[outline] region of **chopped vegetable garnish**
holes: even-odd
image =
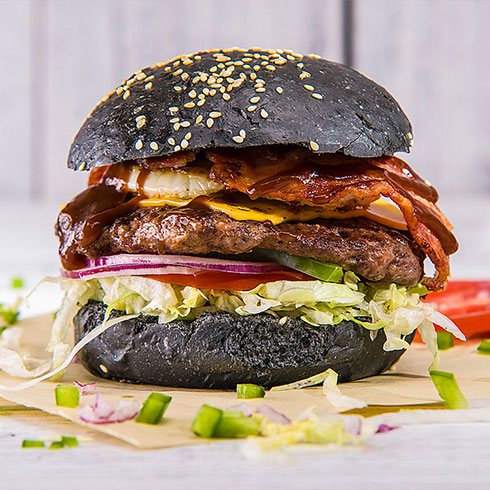
[[[223,410],[204,404],[200,409],[192,423],[192,431],[200,437],[207,438],[211,438],[214,434],[217,427],[223,415]]]
[[[55,393],[56,405],[60,406],[73,408],[78,406],[80,401],[80,391],[78,387],[67,385],[58,385],[55,389]]]
[[[449,332],[445,331],[437,331],[437,343],[438,349],[442,350],[446,350],[452,348],[454,345],[454,339],[453,335]]]
[[[484,339],[477,348],[477,349],[479,352],[480,353],[490,355],[490,339]]]
[[[64,446],[63,442],[61,441],[54,441],[50,444],[49,449],[62,449]]]
[[[284,385],[277,386],[270,389],[270,391],[280,391],[294,389],[299,389],[303,388],[317,385],[323,382],[330,373],[330,369],[315,375],[308,378]]]
[[[240,438],[259,434],[260,426],[260,422],[257,418],[244,416],[242,412],[231,412],[225,411],[222,416],[212,436],[218,438]]]
[[[8,326],[15,324],[17,321],[19,314],[18,308],[21,301],[20,297],[13,305],[6,305],[0,303],[0,319]]]
[[[22,448],[43,448],[46,446],[45,445],[44,441],[36,440],[23,440],[22,444]]]
[[[138,423],[142,423],[154,425],[158,424],[161,420],[172,398],[173,397],[161,393],[153,392],[148,396],[135,420]]]
[[[62,436],[61,439],[61,444],[62,442],[63,446],[70,447],[78,447],[79,445],[77,437],[73,436]]]
[[[265,389],[261,386],[254,384],[237,384],[236,391],[237,389],[237,397],[245,399],[256,398],[263,398],[265,395]]]
[[[260,250],[258,253],[260,257],[278,263],[282,265],[309,275],[323,281],[338,283],[342,281],[343,275],[343,269],[336,264],[326,263],[310,258],[287,254],[289,253],[273,250]]]
[[[24,280],[20,277],[13,277],[12,276],[10,286],[11,284],[11,288],[17,289],[25,287],[24,286]]]
[[[468,403],[458,385],[453,373],[435,370],[431,370],[430,375],[435,386],[440,396],[444,402],[445,407],[449,409],[464,409],[468,408]]]

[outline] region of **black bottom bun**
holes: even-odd
[[[372,341],[368,330],[348,320],[334,326],[312,326],[298,319],[288,318],[283,324],[273,316],[266,314],[243,316],[220,312],[203,314],[193,321],[177,321],[167,324],[159,324],[157,317],[141,315],[110,328],[87,345],[78,355],[84,367],[97,376],[123,381],[173,387],[235,389],[237,383],[254,383],[267,387],[290,383],[316,374],[331,368],[337,372],[342,383],[382,373],[398,360],[405,350],[385,352],[382,347],[386,339],[382,330]],[[100,302],[90,301],[78,313],[74,319],[76,342],[103,321],[106,306]],[[113,311],[110,318],[122,315],[121,311]]]

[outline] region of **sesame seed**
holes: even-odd
[[[118,87],[116,90],[116,94],[119,95],[125,90],[121,87]]]
[[[188,79],[189,78],[189,74],[184,72],[181,76],[182,80],[184,80],[184,81]]]
[[[190,140],[192,136],[192,134],[193,133],[189,132],[185,134],[184,139],[186,140]]]
[[[252,105],[248,107],[247,110],[249,112],[253,112],[257,107],[257,105]]]
[[[173,73],[174,76],[177,76],[181,74],[182,72],[183,74],[183,69],[181,68],[179,69],[174,72]]]
[[[209,114],[209,116],[212,118],[217,118],[222,116],[222,113],[217,111],[214,111]]]
[[[245,139],[240,136],[235,136],[231,138],[237,143],[243,143],[244,140]]]
[[[126,90],[123,95],[123,99],[126,100],[129,96],[130,95],[130,91],[128,90]]]
[[[261,55],[258,53],[256,53],[252,56],[254,56],[254,58],[259,59]]]
[[[306,89],[310,91],[313,91],[314,89],[314,87],[310,85],[305,84],[304,87]]]
[[[103,372],[107,374],[108,372],[108,371],[107,367],[102,364],[100,364],[99,367],[99,369]]]
[[[181,141],[181,147],[182,149],[186,149],[187,148],[189,143],[188,142],[188,141],[184,139],[184,140]]]
[[[155,76],[156,75],[151,75],[147,77],[146,77],[145,81],[149,81],[153,79]]]
[[[259,102],[260,100],[260,96],[255,96],[250,99],[250,102],[254,104]]]
[[[201,80],[201,77],[199,76],[197,76],[192,79],[192,84],[195,84]]]
[[[181,149],[180,145],[176,145],[174,148],[174,152],[175,150],[176,152],[181,150]]]
[[[255,89],[256,92],[261,93],[266,91],[266,89],[265,88],[261,86],[261,87]]]
[[[178,60],[174,62],[173,65],[174,66],[176,67],[177,66],[180,64],[180,60]]]
[[[141,80],[145,78],[146,78],[146,74],[144,72],[140,72],[142,73],[139,73],[136,77],[137,80]]]
[[[211,67],[209,71],[213,73],[217,71],[218,68],[216,66],[212,66],[214,67]]]
[[[268,61],[262,61],[260,64],[263,66],[267,65],[268,63]]]
[[[203,117],[204,116],[200,115],[196,118],[196,120],[195,124],[198,124],[202,122],[203,118]]]
[[[247,69],[251,69],[251,66],[248,64],[244,64],[243,67]]]
[[[303,79],[311,76],[308,72],[304,71],[299,75],[300,80],[301,79]]]
[[[176,117],[169,120],[169,122],[173,124],[174,123],[179,122],[180,118]]]
[[[310,141],[310,148],[314,151],[318,151],[319,149],[319,145],[314,141]]]
[[[177,131],[180,129],[180,125],[179,123],[175,123],[173,126],[174,130]]]
[[[145,88],[146,90],[150,90],[152,87],[152,82],[148,82],[145,86]]]
[[[282,94],[283,92],[283,88],[279,86],[277,87],[276,88],[277,93]]]
[[[216,88],[215,90],[214,88],[210,90],[210,96],[214,96],[216,93]]]
[[[260,114],[264,119],[268,117],[268,114],[265,109],[261,109]]]
[[[214,123],[214,119],[210,118],[208,118],[206,122],[207,127],[210,128],[212,127]]]
[[[194,98],[195,98],[197,94],[195,90],[193,89],[189,92],[188,96],[189,94],[189,97]]]
[[[178,92],[181,92],[183,90],[182,87],[178,86],[174,86],[174,90]]]
[[[79,170],[85,170],[87,164],[85,163],[87,162],[82,162],[82,163],[79,168]]]
[[[200,94],[198,94],[198,99],[204,99],[205,97],[206,96],[202,93]]]
[[[209,95],[210,89],[206,87],[203,89],[203,93],[206,95]]]
[[[188,121],[184,121],[180,123],[181,127],[184,127],[185,128],[190,126],[190,122]]]
[[[217,89],[221,88],[222,85],[220,83],[216,83],[211,85],[212,89]],[[216,93],[216,90],[213,91]]]
[[[251,73],[250,76],[251,79],[254,80],[257,78],[257,74],[255,73]]]
[[[298,62],[296,66],[301,69],[303,69],[304,65],[302,62]]]
[[[317,99],[323,99],[323,96],[321,94],[317,93],[313,93],[311,94],[312,96],[313,97]]]
[[[196,104],[193,102],[189,102],[183,105],[185,106],[183,107],[187,108],[191,108],[195,107]]]
[[[171,67],[167,66],[166,68],[165,66],[165,71],[167,72],[171,70]]]
[[[167,139],[169,140],[167,140],[169,144],[173,146],[174,144],[175,146],[175,139],[171,137],[169,138]]]
[[[230,100],[231,97],[230,96],[228,93],[223,93],[223,99],[227,101]]]
[[[239,132],[239,135],[243,138],[247,137],[246,136],[246,134],[245,130],[241,129]]]
[[[201,99],[197,102],[197,106],[200,107],[205,103],[205,99],[203,99],[205,98]]]
[[[291,61],[295,61],[295,60],[294,56],[288,54],[287,56],[286,54],[287,59]]]
[[[219,90],[221,92],[219,93],[224,93],[226,91],[226,87],[222,86],[221,86]]]
[[[201,82],[205,83],[207,81],[208,77],[209,76],[205,73],[201,73],[199,77],[197,77]]]
[[[267,70],[274,71],[276,70],[276,67],[272,65],[268,65],[265,67]]]
[[[145,125],[146,121],[146,119],[144,118],[139,120],[138,120],[136,124],[137,129],[139,129]]]
[[[159,150],[158,149],[158,144],[156,142],[152,141],[150,144],[150,148],[155,151]]]
[[[253,68],[255,71],[259,71],[260,69],[260,65],[254,65]]]
[[[172,112],[178,112],[179,108],[178,110],[178,107],[172,106],[174,107],[169,107],[169,111]]]
[[[141,139],[139,139],[135,144],[135,148],[136,150],[140,150],[142,148],[143,144]]]

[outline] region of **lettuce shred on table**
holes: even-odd
[[[59,367],[68,356],[72,334],[72,320],[81,307],[91,299],[101,301],[109,306],[106,316],[114,309],[121,310],[128,315],[141,314],[157,316],[161,324],[181,319],[191,320],[204,312],[224,311],[244,316],[265,313],[281,318],[285,317],[298,318],[312,325],[337,324],[344,320],[351,320],[371,331],[371,338],[375,338],[380,329],[386,334],[385,351],[408,348],[408,342],[404,339],[417,328],[434,357],[433,367],[437,366],[437,344],[433,321],[460,339],[465,339],[454,323],[436,311],[432,305],[421,302],[417,289],[391,284],[381,288],[377,285],[363,282],[353,273],[347,271],[341,284],[324,282],[319,280],[305,281],[280,281],[262,284],[252,290],[243,292],[238,291],[203,289],[164,283],[139,276],[124,276],[93,279],[86,281],[77,279],[47,278],[48,282],[58,282],[65,292],[65,297],[53,323],[48,349],[52,356],[52,368]]]

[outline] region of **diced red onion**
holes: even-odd
[[[253,412],[250,406],[243,402],[237,405],[233,405],[226,410],[233,411],[239,411],[243,413],[246,417],[248,417],[252,416]]]
[[[80,394],[82,395],[86,395],[95,393],[96,389],[96,382],[91,383],[87,384],[83,384],[78,381],[74,381],[72,384],[80,389]]]
[[[88,423],[100,424],[113,423],[118,423],[130,420],[136,417],[141,407],[141,403],[137,400],[132,398],[130,399],[124,398],[119,400],[117,409],[116,410],[97,393],[95,404],[93,405],[83,405],[78,412],[80,419]]]
[[[389,432],[389,431],[397,429],[399,427],[392,426],[382,423],[382,425],[381,423],[376,431],[376,433],[382,433]]]
[[[291,420],[283,414],[277,411],[268,405],[262,404],[256,408],[255,412],[264,415],[272,422],[278,423],[283,425],[287,425],[291,423]]]
[[[180,255],[123,254],[118,255],[101,257],[96,259],[87,259],[85,268],[72,271],[61,269],[61,276],[74,279],[86,279],[122,275],[147,275],[170,274],[192,274],[200,270],[206,270],[235,273],[252,274],[259,274],[276,271],[288,269],[278,264],[266,262],[254,262],[227,260],[203,257]]]

